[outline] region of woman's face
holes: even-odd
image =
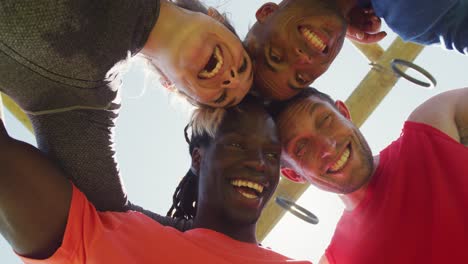
[[[238,104],[250,89],[253,79],[252,63],[239,38],[221,23],[207,15],[201,13],[184,10],[184,12],[189,12],[190,23],[186,23],[178,32],[174,32],[177,36],[166,52],[170,56],[163,56],[163,61],[158,61],[156,65],[163,65],[160,69],[176,88],[197,102],[214,107],[228,107]]]
[[[232,113],[226,117],[223,123],[210,144],[206,147],[200,149],[201,159],[199,172],[198,209],[217,220],[224,219],[222,222],[229,226],[233,223],[253,224],[257,221],[264,206],[268,201],[276,188],[279,180],[279,157],[282,152],[275,125],[270,117],[260,105],[254,108],[243,109],[242,113]]]

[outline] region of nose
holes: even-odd
[[[222,83],[223,88],[236,88],[238,87],[240,82],[239,79],[237,71],[238,70],[232,69],[230,71],[226,73],[226,75],[225,79]]]
[[[257,160],[252,160],[248,161],[245,163],[248,168],[261,173],[265,172],[266,168],[266,166],[264,160],[265,159],[255,159]]]
[[[312,59],[310,55],[306,53],[303,49],[299,48],[296,48],[295,51],[297,57],[296,64],[302,65],[307,64],[312,64]]]
[[[320,139],[321,145],[321,149],[320,158],[322,158],[323,159],[333,155],[334,152],[335,154],[336,144],[336,140],[332,138],[328,137],[325,136]]]
[[[265,172],[266,168],[265,158],[266,158],[263,152],[263,151],[258,150],[260,151],[253,151],[250,153],[249,158],[245,163],[245,164],[248,168],[261,173]]]

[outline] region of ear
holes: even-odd
[[[202,155],[203,150],[201,148],[195,147],[192,152],[191,157],[192,159],[191,170],[195,175],[199,175],[200,168],[201,164]]]
[[[225,22],[225,18],[221,13],[220,15],[219,11],[212,7],[209,7],[208,9],[208,13],[206,14],[212,18],[223,24]]]
[[[306,179],[297,173],[293,169],[286,167],[282,167],[281,170],[282,175],[289,179],[290,180],[297,183],[305,183],[306,181]]]
[[[159,75],[159,81],[162,86],[172,92],[173,91],[175,90],[175,86],[173,82],[169,79],[161,69],[157,66],[156,65],[152,59],[148,59],[150,60],[149,65],[149,67],[153,67],[153,68]]]
[[[171,92],[175,90],[175,87],[173,82],[168,79],[166,75],[161,72],[160,71],[160,76],[159,80],[162,86]]]
[[[276,3],[268,2],[263,5],[257,10],[256,15],[257,20],[259,23],[263,23],[269,16],[279,9],[279,7]]]
[[[350,112],[346,105],[343,101],[337,100],[335,103],[335,105],[340,113],[348,119],[351,120],[351,117]]]

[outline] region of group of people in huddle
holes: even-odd
[[[30,118],[37,141],[37,148],[12,138],[0,121],[0,232],[24,263],[312,263],[307,260],[293,260],[259,243],[255,234],[257,220],[278,185],[280,173],[291,180],[310,183],[322,190],[335,193],[343,200],[345,208],[329,246],[318,263],[468,263],[468,212],[468,113],[468,88],[454,89],[431,98],[413,111],[405,123],[400,137],[378,154],[373,154],[364,137],[353,123],[347,105],[310,86],[328,69],[340,51],[345,38],[364,43],[378,42],[387,35],[380,28],[382,18],[402,39],[426,45],[439,44],[468,56],[468,0],[405,1],[401,0],[288,0],[263,5],[256,11],[256,21],[242,41],[225,15],[197,0],[66,0],[32,1],[0,0],[0,91],[13,99]],[[122,185],[113,147],[113,131],[120,107],[120,66],[134,56],[147,60],[147,65],[161,77],[161,85],[186,99],[195,109],[184,132],[192,161],[173,196],[173,203],[166,215],[152,212],[130,202]]]

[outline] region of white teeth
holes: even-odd
[[[247,198],[249,199],[253,199],[257,198],[257,196],[253,194],[247,193],[242,190],[239,190],[239,191],[241,194],[242,195]]]
[[[199,77],[207,79],[214,77],[220,70],[223,65],[223,58],[221,52],[221,51],[217,45],[214,50],[214,56],[217,61],[217,63],[215,67],[213,68],[211,72],[210,72],[205,69],[201,71],[198,75]]]
[[[232,179],[231,184],[238,187],[247,187],[255,190],[259,193],[261,194],[263,191],[264,187],[261,185],[257,183],[249,181],[237,179],[238,180],[233,180]],[[240,193],[244,194],[243,192]]]
[[[310,44],[318,49],[322,52],[325,50],[326,46],[324,42],[314,33],[306,28],[302,28],[301,31],[303,35],[308,41]]]
[[[341,169],[346,163],[350,155],[350,152],[349,147],[347,147],[341,156],[339,160],[332,165],[330,169],[331,172],[335,172]]]

